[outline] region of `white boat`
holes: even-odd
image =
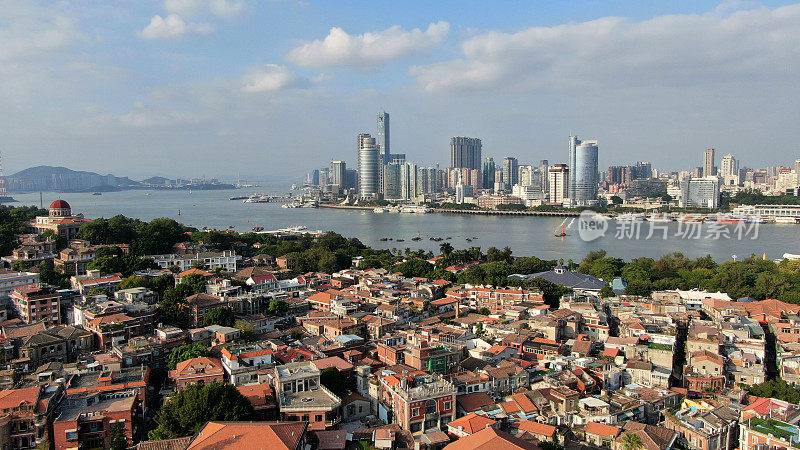
[[[794,217],[776,217],[774,220],[776,224],[796,224],[798,223],[798,219]]]
[[[431,209],[424,206],[416,205],[410,205],[408,206],[404,206],[399,209],[399,212],[404,213],[423,214],[428,213],[432,211]]]
[[[384,213],[389,211],[388,208],[385,208],[380,207],[373,209],[373,212],[376,213]]]
[[[672,219],[669,215],[665,213],[663,214],[655,214],[655,213],[648,216],[647,216],[646,220],[650,222],[659,223],[667,223],[672,221]]]

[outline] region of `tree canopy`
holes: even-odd
[[[194,358],[208,356],[208,348],[202,344],[198,343],[196,344],[184,344],[174,349],[169,355],[168,362],[168,366],[170,370],[174,370],[178,363]]]
[[[240,421],[253,419],[253,408],[251,404],[232,384],[213,382],[206,385],[191,385],[171,397],[161,408],[155,417],[155,421],[158,426],[149,432],[149,438],[153,440],[167,439],[195,434],[199,432],[208,421]]]

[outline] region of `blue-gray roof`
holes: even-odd
[[[542,278],[552,283],[575,289],[588,290],[599,290],[606,286],[607,283],[593,276],[570,271],[559,264],[553,270],[526,275],[516,274],[510,276],[509,278],[528,280],[536,278]]]

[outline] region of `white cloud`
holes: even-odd
[[[773,9],[741,10],[722,15],[715,12],[705,15],[678,15],[660,16],[640,23],[613,16],[581,23],[572,23],[550,27],[534,27],[515,33],[490,32],[466,40],[462,45],[463,58],[426,66],[413,67],[410,72],[421,87],[428,91],[453,90],[499,90],[518,89],[543,92],[557,90],[565,91],[584,88],[663,87],[693,86],[731,82],[746,83],[765,79],[786,81],[800,79],[800,45],[800,4]]]
[[[25,58],[43,55],[63,48],[77,41],[81,35],[74,21],[67,17],[50,12],[44,9],[28,8],[23,5],[6,4],[0,1],[0,7],[4,12],[0,17],[0,61],[6,61],[21,58]]]
[[[158,14],[152,18],[150,23],[138,34],[142,39],[179,39],[191,35],[199,35],[212,33],[213,29],[210,25],[201,23],[189,23],[185,21],[178,14],[171,14],[163,18]]]
[[[308,86],[308,80],[295,74],[287,67],[274,64],[267,64],[252,71],[244,77],[242,90],[249,93],[272,92],[292,88],[299,88]]]
[[[177,14],[183,17],[192,17],[202,15],[209,15],[229,17],[237,15],[243,10],[244,4],[242,0],[165,0],[164,7],[167,12]]]
[[[316,40],[302,45],[290,51],[286,59],[299,66],[321,68],[342,66],[365,67],[376,67],[390,61],[402,58],[439,45],[449,33],[449,23],[440,21],[429,25],[425,31],[418,28],[407,32],[399,26],[393,26],[385,30],[357,35],[351,35],[339,27],[333,27],[323,40]]]

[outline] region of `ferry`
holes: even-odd
[[[773,221],[777,224],[797,224],[798,222],[798,218],[792,217],[776,217]]]
[[[424,214],[432,212],[433,209],[418,205],[412,205],[410,206],[404,206],[399,209],[399,212],[403,213]]]
[[[267,196],[258,194],[253,194],[243,200],[243,203],[268,203],[271,199]]]
[[[744,223],[744,218],[740,217],[736,217],[729,215],[719,215],[721,216],[717,216],[716,221],[717,223],[726,224],[735,224]]]

